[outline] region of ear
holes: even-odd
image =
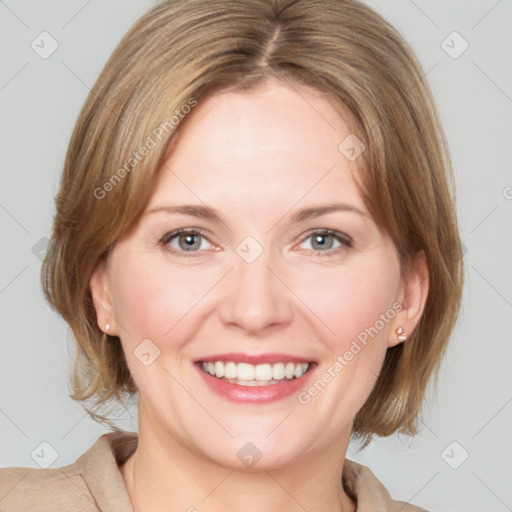
[[[405,341],[404,339],[399,339],[399,335],[396,331],[401,327],[407,338],[410,337],[420,320],[424,310],[428,294],[429,286],[429,273],[425,255],[423,251],[420,251],[409,265],[402,278],[397,297],[397,301],[402,307],[393,320],[388,341],[388,347],[394,346]]]
[[[113,336],[118,336],[118,326],[113,313],[113,308],[107,276],[107,265],[105,261],[101,261],[94,271],[90,280],[89,285],[97,317],[98,327],[106,334]]]

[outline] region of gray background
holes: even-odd
[[[423,431],[413,439],[399,435],[376,441],[361,453],[351,447],[348,456],[371,467],[395,498],[412,502],[434,511],[512,511],[512,385],[511,364],[512,258],[512,64],[512,1],[371,0],[367,1],[398,28],[419,56],[435,94],[450,145],[458,189],[458,210],[465,247],[466,279],[462,312],[436,389],[429,392],[421,422]],[[104,432],[68,395],[71,337],[64,322],[45,304],[39,284],[40,256],[49,233],[54,209],[53,201],[69,137],[84,99],[111,51],[131,24],[154,2],[148,1],[0,1],[0,140],[2,157],[0,199],[1,246],[0,289],[0,466],[61,466],[72,462]],[[136,411],[131,408],[117,413],[119,427],[137,431]],[[51,39],[39,35],[46,30],[59,46],[53,54],[44,58],[30,47],[33,41],[39,52],[51,50]]]

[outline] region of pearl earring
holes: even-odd
[[[108,332],[110,329],[110,325],[108,322],[105,327],[106,331]]]
[[[399,341],[402,342],[407,340],[407,336],[402,327],[399,327],[396,331],[398,338]]]

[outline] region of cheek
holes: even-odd
[[[389,328],[389,321],[396,315],[396,310],[392,307],[395,302],[400,278],[398,262],[391,258],[387,259],[379,257],[369,263],[362,261],[358,264],[341,267],[334,273],[331,268],[325,273],[321,270],[315,274],[309,273],[300,278],[300,289],[297,295],[304,297],[304,301],[318,319],[317,323],[321,321],[330,333],[326,338],[335,350],[346,350],[351,341],[370,329],[374,338],[386,339]],[[374,327],[379,331],[376,335]]]
[[[128,261],[120,262],[113,274],[112,284],[115,291],[115,314],[120,326],[120,336],[129,369],[140,392],[154,408],[165,407],[166,401],[173,400],[168,393],[163,400],[161,394],[150,391],[156,389],[167,389],[172,382],[168,370],[181,381],[187,380],[183,374],[189,366],[180,364],[189,357],[188,341],[193,338],[201,325],[202,299],[215,282],[215,276],[209,276],[196,271],[190,266],[185,273],[183,269],[175,269],[156,258],[135,258]],[[142,359],[149,353],[149,365]]]
[[[112,274],[112,284],[115,291],[114,313],[121,326],[120,330],[123,342],[128,341],[132,346],[149,337],[160,347],[172,340],[174,345],[179,345],[180,333],[184,325],[190,324],[189,320],[201,311],[201,301],[219,278],[214,268],[205,271],[191,265],[185,268],[170,265],[163,256],[157,258],[145,256],[139,258],[133,257],[115,262],[115,270]]]
[[[378,377],[387,349],[387,340],[390,334],[390,323],[396,315],[396,295],[400,278],[398,261],[382,259],[371,265],[354,265],[335,273],[331,273],[327,288],[321,290],[310,281],[304,282],[303,293],[309,290],[308,303],[316,305],[314,312],[324,325],[328,326],[330,333],[324,327],[321,331],[327,334],[322,338],[324,355],[315,380],[298,395],[298,401],[308,413],[320,418],[335,431],[343,424],[351,421],[366,401]]]

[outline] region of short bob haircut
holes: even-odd
[[[461,243],[457,226],[453,177],[446,142],[425,76],[413,53],[395,29],[370,8],[354,0],[164,0],[147,12],[126,34],[109,59],[84,104],[69,144],[58,195],[51,243],[42,268],[42,282],[47,299],[69,324],[78,343],[71,382],[74,401],[93,400],[87,411],[95,420],[113,426],[108,417],[98,413],[100,406],[136,396],[137,388],[129,372],[119,337],[106,335],[99,329],[88,283],[93,272],[119,238],[135,224],[151,196],[172,136],[196,105],[219,90],[252,90],[274,78],[293,86],[308,86],[320,91],[349,113],[352,131],[367,147],[357,161],[357,179],[366,205],[378,226],[394,241],[404,273],[423,250],[429,270],[429,292],[421,321],[407,341],[388,350],[381,373],[369,397],[355,418],[352,436],[369,442],[374,435],[386,436],[396,432],[416,434],[416,422],[430,377],[436,375],[460,307],[463,276]]]

